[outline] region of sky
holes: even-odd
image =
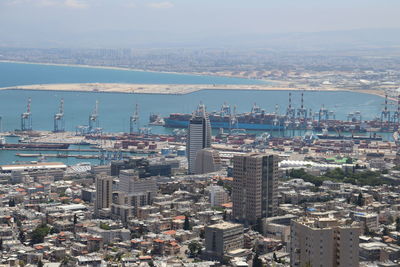
[[[400,0],[236,0],[0,0],[0,46],[45,47],[92,47],[129,46],[142,45],[150,47],[174,44],[217,42],[223,40],[232,40],[254,36],[266,36],[275,34],[357,30],[362,29],[375,29],[400,28],[398,13],[400,6]]]

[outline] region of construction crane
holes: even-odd
[[[396,125],[398,128],[400,124],[400,95],[398,95],[397,108],[397,109],[394,113],[393,117],[393,121]]]
[[[137,103],[135,106],[135,110],[130,117],[130,134],[131,134],[135,133],[135,129],[138,134],[140,129],[139,124],[139,118],[140,120],[139,113],[139,106]]]
[[[32,123],[31,106],[31,98],[29,97],[28,99],[27,108],[26,112],[22,113],[21,116],[21,131],[32,131]]]
[[[304,120],[307,119],[307,110],[308,109],[304,108],[304,93],[301,93],[301,105],[299,109],[298,107],[297,114],[297,115],[299,118]]]
[[[98,106],[99,102],[96,100],[95,108],[89,116],[89,125],[88,129],[90,133],[92,133],[98,131],[99,127],[99,119]]]
[[[296,114],[295,110],[292,106],[292,95],[293,94],[289,93],[289,100],[287,109],[286,114],[286,116],[290,119],[295,118]]]
[[[381,123],[383,123],[385,121],[390,122],[390,111],[388,109],[388,96],[386,93],[385,98],[384,107],[381,113]]]
[[[61,99],[59,107],[59,111],[54,116],[54,132],[64,132],[65,130],[64,112],[64,99]]]

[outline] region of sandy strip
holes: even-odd
[[[202,90],[262,90],[297,91],[307,91],[311,92],[320,91],[347,91],[372,94],[379,96],[384,96],[384,91],[376,90],[354,90],[339,88],[315,88],[311,89],[301,88],[293,88],[285,86],[269,85],[227,85],[191,84],[130,84],[106,83],[75,83],[71,84],[46,84],[30,85],[6,87],[0,88],[0,90],[33,90],[56,91],[87,92],[121,93],[161,94],[180,94],[178,95],[193,93]]]

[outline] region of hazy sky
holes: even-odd
[[[121,43],[125,45],[130,42],[150,45],[166,43],[223,38],[227,36],[260,35],[275,33],[329,31],[380,28],[400,28],[399,9],[400,11],[400,0],[165,0],[6,0],[0,0],[0,45],[37,46],[71,45],[82,46],[104,46]]]

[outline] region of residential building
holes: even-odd
[[[291,227],[291,266],[296,267],[304,266],[308,264],[311,266],[334,267],[354,267],[359,266],[359,239],[360,227],[356,226],[342,224],[337,219],[331,218],[326,218],[314,219],[304,218],[297,220],[292,220]]]
[[[233,186],[232,190],[233,212],[233,218],[239,221],[244,221],[250,224],[255,224],[261,218],[271,217],[276,215],[277,205],[278,162],[278,159],[276,155],[271,155],[252,153],[251,154],[239,155],[234,156],[233,161]]]
[[[221,160],[219,154],[219,152],[210,148],[206,148],[198,151],[196,156],[195,163],[194,173],[197,174],[201,174],[213,172],[218,171],[221,169]]]
[[[112,199],[112,187],[113,179],[111,176],[103,175],[97,175],[95,179],[96,196],[95,199],[95,216],[98,216],[101,210],[104,209],[108,209],[111,207]]]
[[[205,227],[205,240],[206,252],[209,256],[213,256],[219,258],[223,257],[227,252],[243,248],[244,241],[243,236],[243,227],[241,224],[237,224],[226,222],[216,224]]]

